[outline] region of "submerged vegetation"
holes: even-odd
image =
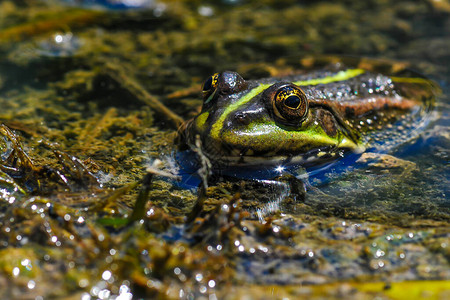
[[[430,124],[419,137],[391,154],[367,165],[362,157],[354,167],[342,174],[331,174],[325,179],[313,178],[305,199],[288,196],[273,210],[273,201],[280,192],[278,187],[237,180],[213,183],[192,190],[178,183],[173,153],[176,149],[173,140],[180,123],[196,115],[201,104],[201,83],[209,74],[228,69],[237,71],[246,78],[259,78],[292,73],[310,64],[312,55],[331,53],[399,59],[431,76],[443,85],[445,96],[450,78],[448,48],[450,42],[448,1],[305,1],[301,6],[295,1],[145,1],[145,7],[130,9],[108,5],[109,1],[0,1],[0,294],[6,298],[82,297],[96,299],[128,299],[141,297],[178,298],[263,298],[270,294],[279,297],[344,297],[371,298],[381,296],[397,299],[404,297],[406,291],[413,297],[448,297],[450,292],[449,172],[448,97],[439,99]]]

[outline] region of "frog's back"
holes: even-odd
[[[347,58],[356,67],[347,67],[335,57],[327,57],[318,60],[317,64],[322,67],[318,70],[310,70],[304,73],[268,80],[272,82],[281,81],[293,82],[301,87],[305,93],[307,98],[334,103],[345,119],[360,130],[367,129],[380,129],[402,115],[413,110],[420,110],[424,113],[431,111],[436,97],[441,91],[436,83],[420,74],[409,69],[407,63],[403,63],[365,59]],[[310,69],[312,63],[308,61]],[[333,63],[325,63],[333,60]],[[388,74],[379,73],[383,71]]]

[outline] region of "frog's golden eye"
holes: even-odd
[[[210,101],[209,97],[214,93],[217,87],[219,78],[219,73],[215,73],[215,74],[211,76],[205,81],[203,85],[202,90],[203,97],[205,101]]]
[[[308,102],[305,93],[299,88],[293,85],[286,85],[279,88],[276,93],[272,102],[274,114],[279,119],[283,122],[288,123],[293,125],[298,124],[303,121],[307,114],[308,110]]]

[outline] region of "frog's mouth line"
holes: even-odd
[[[290,165],[299,164],[307,166],[325,163],[343,157],[345,153],[351,151],[355,152],[355,149],[333,147],[333,149],[321,150],[315,150],[296,155],[283,155],[263,156],[249,155],[245,154],[239,155],[223,155],[212,157],[210,157],[216,164],[228,167],[237,166],[248,166],[269,165],[273,166],[280,165]],[[206,152],[205,153],[208,157],[211,153]]]

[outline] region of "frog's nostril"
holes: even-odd
[[[241,124],[244,125],[249,125],[250,121],[250,119],[248,115],[249,114],[243,113],[237,113],[235,116],[235,120]]]

